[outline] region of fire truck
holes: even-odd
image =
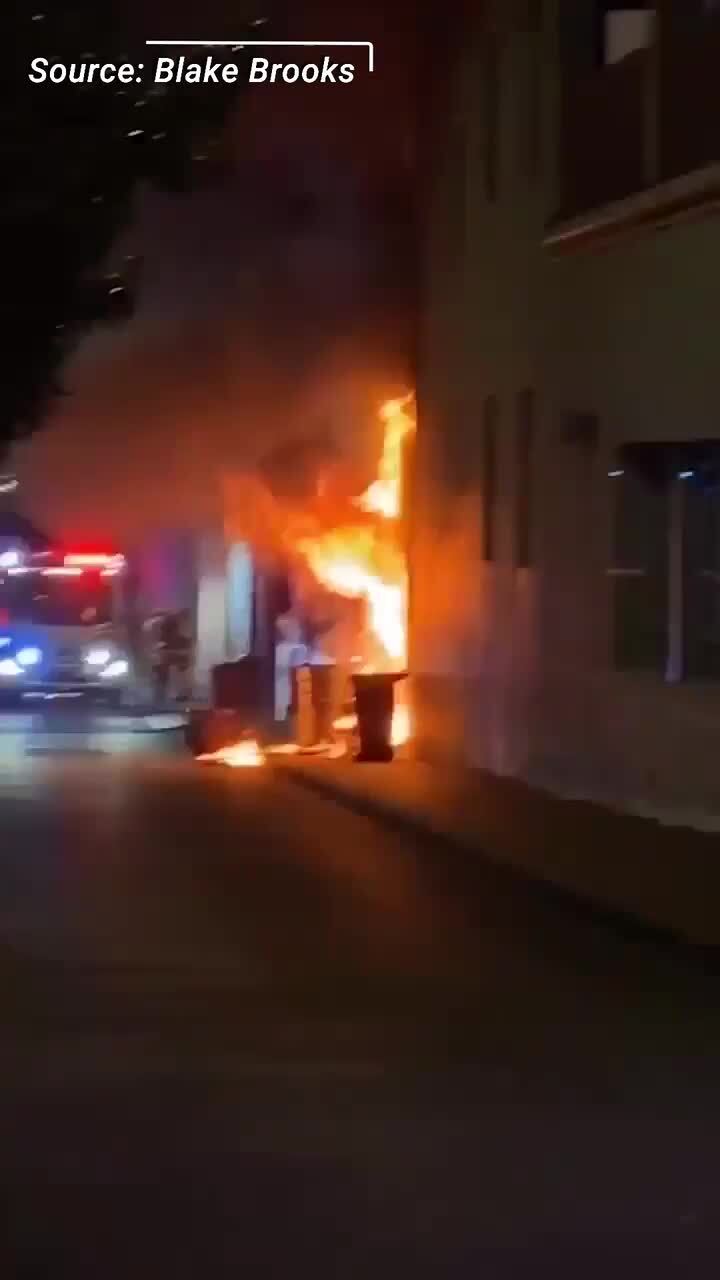
[[[109,705],[123,706],[131,694],[133,676],[123,604],[124,556],[108,552],[65,549],[34,551],[6,545],[0,549],[0,700],[72,698],[90,700]]]

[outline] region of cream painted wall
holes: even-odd
[[[542,43],[546,74],[542,106],[542,167],[537,179],[529,176],[520,159],[530,111],[528,70],[533,36],[518,31],[507,36],[503,49],[499,199],[489,204],[482,183],[482,72],[478,40],[468,37],[456,79],[454,128],[462,121],[464,148],[448,141],[434,191],[419,362],[419,417],[413,499],[411,651],[420,754],[527,777],[561,791],[596,797],[627,808],[700,815],[720,807],[715,761],[720,757],[720,689],[665,686],[661,681],[617,673],[609,663],[610,599],[607,575],[613,494],[607,475],[615,445],[624,440],[720,436],[720,402],[716,320],[720,298],[720,220],[712,218],[555,260],[541,247],[545,223],[555,206],[555,41],[550,20]],[[512,562],[515,397],[528,386],[537,396],[537,444],[534,462],[534,558],[531,570],[516,570]],[[500,403],[498,550],[492,565],[481,560],[482,473],[480,441],[483,402],[492,394]],[[566,441],[562,432],[569,413],[597,414],[601,433],[594,451]],[[464,154],[468,165],[465,183],[447,159]]]

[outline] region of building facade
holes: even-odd
[[[707,0],[660,0],[656,6],[623,7],[592,0],[510,0],[467,7],[464,25],[436,74],[425,189],[424,270],[418,364],[419,425],[415,451],[411,545],[411,650],[419,750],[424,756],[470,764],[632,809],[701,816],[720,810],[720,388],[715,319],[720,291],[720,6]]]
[[[250,656],[265,662],[268,668],[264,697],[271,714],[275,616],[279,607],[276,581],[256,563],[249,545],[228,536],[220,524],[201,530],[178,528],[152,531],[126,551],[132,579],[133,613],[142,621],[166,613],[185,613],[192,634],[194,654],[191,687],[193,698],[202,703],[212,698],[212,668]]]

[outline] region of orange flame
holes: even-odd
[[[333,727],[336,732],[353,732],[357,727],[357,716],[353,713],[341,716],[334,721]]]
[[[366,631],[362,640],[357,639],[350,665],[357,671],[398,672],[407,667],[407,560],[401,521],[403,513],[403,446],[415,427],[414,396],[385,401],[378,413],[384,425],[384,442],[376,478],[358,498],[332,492],[328,484],[319,484],[315,499],[301,504],[278,501],[257,477],[243,473],[225,476],[226,527],[230,537],[243,539],[273,557],[279,552],[301,563],[314,583],[345,599],[364,602]],[[393,744],[399,747],[411,737],[411,718],[404,684],[398,691],[393,728]]]
[[[201,755],[197,759],[203,763],[218,763],[234,769],[241,768],[254,768],[264,766],[266,757],[256,739],[244,739],[236,743],[220,749],[214,752]]]
[[[401,747],[411,740],[412,730],[410,707],[405,703],[398,703],[394,708],[391,732],[391,742],[393,747]],[[340,717],[335,721],[333,727],[336,732],[354,732],[357,727],[357,716],[352,713]]]
[[[412,734],[412,724],[410,708],[406,703],[397,703],[394,708],[392,724],[391,738],[392,746],[396,748],[403,746],[410,741]]]
[[[378,468],[378,477],[353,504],[376,519],[342,524],[321,533],[297,538],[296,549],[303,557],[317,581],[335,593],[353,599],[363,599],[367,602],[369,626],[380,648],[376,664],[392,670],[404,666],[407,660],[407,567],[398,524],[402,507],[402,476],[403,442],[416,426],[411,407],[412,397],[385,402],[379,413],[385,424],[383,453]]]
[[[412,397],[408,396],[399,400],[389,400],[380,408],[380,416],[385,425],[383,452],[378,469],[378,477],[357,501],[357,505],[365,510],[377,513],[389,519],[398,519],[402,511],[403,445],[406,437],[414,430],[415,422],[408,410]]]

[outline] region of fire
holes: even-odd
[[[389,519],[398,519],[402,511],[402,454],[404,441],[414,428],[414,420],[408,410],[412,397],[399,400],[389,400],[380,409],[381,420],[386,424],[383,451],[378,470],[378,477],[357,501],[357,505],[363,509],[379,514]]]
[[[367,601],[370,628],[381,645],[385,659],[392,665],[403,665],[406,660],[407,647],[406,626],[406,570],[399,556],[397,565],[386,565],[393,580],[384,580],[377,565],[378,556],[375,535],[361,528],[343,527],[317,538],[300,539],[297,549],[305,559],[315,578],[334,593],[354,599],[363,598]]]
[[[385,426],[384,443],[376,480],[352,504],[369,518],[340,524],[325,531],[298,538],[296,548],[319,583],[339,595],[367,601],[369,627],[380,650],[373,658],[373,666],[391,670],[403,667],[407,661],[407,572],[406,557],[398,524],[402,511],[403,443],[415,426],[410,397],[386,402],[379,411]]]
[[[357,727],[357,719],[356,714],[352,713],[340,717],[334,721],[333,727],[336,732],[353,732]]]
[[[205,763],[218,763],[234,769],[241,768],[253,768],[260,767],[265,764],[265,756],[258,742],[252,739],[246,739],[213,752],[198,756],[199,761]]]
[[[393,747],[401,747],[410,741],[412,734],[410,707],[405,703],[395,704],[393,715],[391,734],[391,742]],[[355,714],[349,714],[338,718],[334,723],[333,728],[338,732],[354,732],[357,727],[357,718]]]
[[[410,709],[406,703],[399,703],[394,708],[391,737],[392,746],[396,748],[403,746],[410,741],[412,734],[412,727]]]
[[[246,541],[272,561],[279,555],[290,564],[298,595],[317,599],[318,588],[359,603],[357,629],[359,633],[349,650],[353,657],[340,659],[356,672],[397,673],[406,671],[408,660],[408,574],[403,522],[403,467],[405,442],[415,429],[414,396],[386,401],[378,411],[385,433],[376,477],[359,497],[333,491],[327,475],[318,483],[314,497],[302,503],[279,500],[258,477],[246,472],[225,476],[226,528],[230,537]],[[411,719],[404,685],[398,686],[392,738],[397,747],[411,737]],[[338,732],[356,727],[353,716],[350,723],[342,719],[335,725]]]

